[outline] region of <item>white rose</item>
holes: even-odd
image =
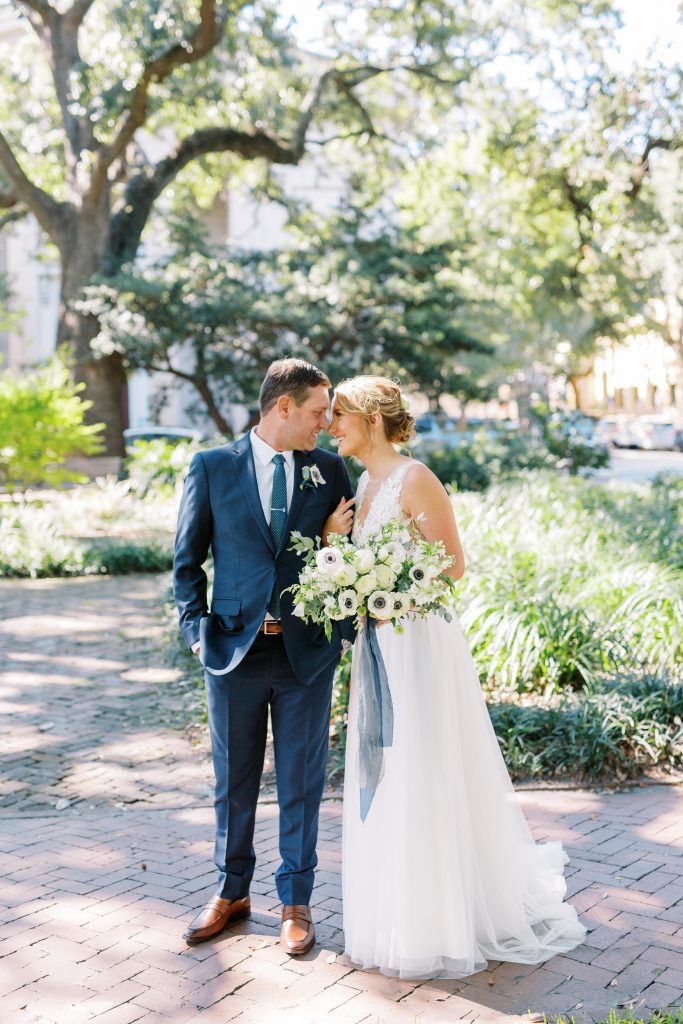
[[[365,596],[373,592],[377,588],[378,584],[376,574],[373,572],[369,572],[357,579],[355,586],[356,592],[362,596]]]
[[[379,587],[383,590],[391,590],[394,585],[396,580],[396,576],[390,567],[385,565],[378,565],[375,570],[376,575]]]
[[[334,580],[337,585],[347,587],[354,584],[358,576],[358,574],[355,568],[352,564],[345,563],[334,575]]]
[[[370,548],[359,548],[356,552],[354,558],[356,567],[360,573],[365,573],[370,571],[375,564],[375,558],[374,554]]]

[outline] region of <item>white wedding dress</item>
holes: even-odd
[[[475,667],[460,624],[455,617],[450,623],[435,614],[407,623],[401,635],[388,625],[377,630],[394,708],[393,745],[384,750],[384,771],[365,822],[360,817],[357,718],[357,658],[354,653],[349,707],[343,813],[343,912],[346,954],[359,966],[402,978],[459,978],[483,969],[489,959],[535,964],[580,945],[587,933],[566,897],[563,867],[567,860],[560,842],[535,844],[513,789],[486,708]],[[401,482],[410,463],[406,461],[383,482],[368,510],[362,508],[368,473],[359,482],[353,541],[360,544],[390,520],[405,517],[400,505]]]

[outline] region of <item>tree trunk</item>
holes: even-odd
[[[107,455],[120,456],[124,454],[123,431],[127,425],[127,379],[122,357],[117,353],[97,357],[90,344],[100,330],[96,317],[82,315],[73,305],[92,276],[110,265],[106,245],[109,233],[109,212],[104,204],[100,211],[85,210],[71,228],[68,238],[60,247],[62,271],[58,344],[68,346],[72,353],[76,380],[85,384],[83,398],[94,403],[84,418],[90,423],[102,422],[106,425],[103,438]]]
[[[193,377],[192,382],[205,403],[207,410],[219,433],[228,436],[232,434],[231,426],[221,412],[214,398],[208,382],[205,378]]]
[[[584,408],[582,404],[582,400],[581,389],[578,382],[582,379],[582,376],[578,374],[569,374],[567,378],[573,392],[575,400],[576,410],[580,412],[585,412]]]

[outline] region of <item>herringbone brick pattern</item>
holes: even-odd
[[[280,1024],[402,1024],[510,1020],[527,1013],[568,1014],[579,1022],[600,1019],[612,1008],[631,1007],[637,1012],[683,1006],[683,788],[655,786],[623,792],[527,791],[519,794],[537,839],[561,839],[572,860],[566,872],[571,899],[591,933],[583,947],[538,967],[491,963],[488,970],[462,981],[402,982],[355,969],[343,955],[340,855],[341,807],[335,799],[323,804],[314,910],[319,943],[307,957],[289,960],[278,947],[279,907],[272,877],[278,861],[276,806],[263,802],[258,817],[252,918],[208,943],[189,949],[180,938],[183,927],[212,892],[209,765],[179,730],[190,695],[173,673],[156,665],[158,634],[154,619],[159,581],[145,578],[0,585],[0,700],[12,726],[6,735],[4,806],[0,823],[0,869],[3,908],[0,919],[0,1022],[46,1024],[195,1024]]]

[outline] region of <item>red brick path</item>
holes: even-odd
[[[538,968],[499,963],[466,980],[442,982],[397,981],[354,969],[342,954],[340,867],[341,806],[334,800],[323,805],[314,907],[319,943],[309,955],[292,961],[277,946],[279,907],[272,877],[278,861],[276,807],[264,802],[259,811],[252,919],[213,941],[189,950],[180,937],[184,925],[212,890],[211,817],[208,766],[179,730],[193,696],[174,672],[158,666],[157,579],[122,579],[0,584],[0,701],[11,727],[3,736],[0,836],[0,1022],[47,1024],[144,1024],[236,1021],[240,1024],[405,1024],[512,1019],[527,1012],[573,1015],[577,1022],[599,1019],[621,1005],[637,1012],[683,1006],[683,788],[656,786],[619,793],[542,791],[519,794],[537,839],[561,839],[572,860],[567,872],[570,896],[590,931],[587,944]]]

